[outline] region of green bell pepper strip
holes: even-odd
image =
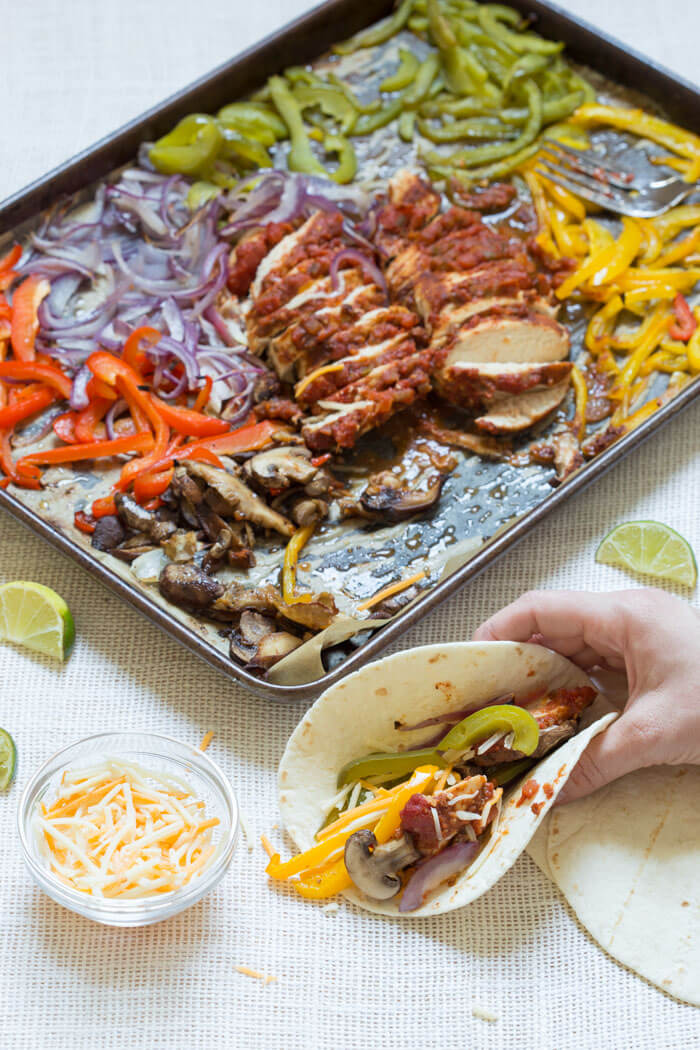
[[[376,113],[382,107],[382,102],[380,98],[372,99],[369,103],[364,103],[360,101],[348,85],[335,74],[331,72],[328,75],[328,80],[332,86],[338,89],[348,100],[360,114]]]
[[[254,139],[267,147],[272,146],[275,141],[287,138],[287,129],[285,124],[270,107],[260,103],[250,102],[235,102],[224,107],[217,113],[217,119],[221,123],[232,127],[246,137]]]
[[[430,151],[422,157],[428,165],[454,167],[458,169],[471,168],[506,158],[517,153],[529,145],[537,138],[542,126],[542,95],[533,80],[525,80],[523,86],[529,104],[529,116],[520,134],[515,138],[507,142],[480,146],[456,152],[448,157]]]
[[[428,95],[434,81],[440,70],[440,59],[438,54],[434,52],[421,63],[413,83],[407,88],[402,97],[403,107],[414,108],[421,104]]]
[[[286,79],[294,86],[301,83],[311,86],[319,83],[320,79],[316,73],[302,66],[293,66],[288,68],[283,72]]]
[[[504,124],[496,119],[480,118],[472,118],[436,126],[430,125],[428,121],[419,117],[417,123],[420,134],[431,141],[437,143],[451,142],[467,139],[493,140],[513,137],[515,133],[513,127]]]
[[[289,132],[291,147],[288,157],[288,166],[290,170],[308,174],[327,175],[324,167],[313,153],[303,120],[300,107],[288,85],[282,77],[274,76],[269,79],[269,84],[272,101]]]
[[[427,32],[429,24],[427,18],[423,15],[417,14],[410,17],[407,23],[408,28],[416,35],[420,36]]]
[[[193,183],[188,192],[186,200],[188,208],[192,211],[196,211],[206,203],[221,193],[221,188],[209,181],[198,181]]]
[[[526,772],[537,763],[527,758],[526,758],[489,770],[487,775],[490,781],[498,786],[502,786],[512,781]]]
[[[302,111],[307,108],[317,107],[326,115],[334,119],[340,126],[340,133],[345,135],[351,132],[358,118],[358,111],[344,94],[334,87],[317,84],[311,85],[300,84],[294,88],[293,94]]]
[[[416,118],[416,112],[408,110],[401,114],[398,123],[398,133],[403,142],[409,142],[413,141]]]
[[[439,52],[444,76],[449,90],[459,95],[478,94],[475,81],[469,69],[466,60],[468,53],[459,46],[455,33],[449,20],[440,9],[439,0],[427,0],[427,7],[430,35]]]
[[[500,731],[514,734],[512,749],[529,756],[536,749],[539,738],[539,726],[534,717],[524,708],[511,704],[503,704],[486,707],[469,715],[451,729],[436,747],[439,752],[464,752]]]
[[[402,2],[391,16],[352,37],[348,40],[332,48],[337,54],[344,55],[350,54],[360,49],[375,46],[385,42],[401,30],[406,24],[411,16],[415,0],[402,0]]]
[[[400,91],[408,87],[414,80],[420,65],[420,60],[411,52],[404,49],[399,49],[399,55],[400,63],[398,69],[391,75],[381,82],[379,90],[386,93],[389,92]]]
[[[264,145],[257,141],[242,134],[229,125],[221,124],[220,129],[222,137],[221,157],[247,167],[267,168],[272,167],[272,160]]]
[[[534,52],[528,52],[520,57],[513,64],[510,69],[504,85],[504,90],[508,91],[514,80],[523,76],[530,76],[538,74],[546,70],[550,63],[551,57]]]
[[[420,107],[420,114],[425,117],[443,117],[447,115],[457,117],[492,117],[504,121],[501,111],[496,106],[486,105],[482,99],[469,98],[459,99],[446,95],[434,100],[426,101]],[[526,120],[527,112],[523,111],[525,115]]]
[[[324,140],[324,148],[326,152],[338,154],[338,167],[332,171],[326,171],[327,175],[337,183],[344,184],[351,182],[357,171],[357,157],[353,146],[343,135],[327,135]]]
[[[192,176],[205,174],[219,153],[223,141],[221,132],[214,118],[203,114],[192,114],[183,118],[174,129],[155,143],[149,151],[149,158],[157,170],[165,175],[182,174]]]
[[[364,114],[359,117],[352,132],[352,136],[360,136],[370,134],[376,130],[385,126],[399,118],[404,109],[404,102],[400,99],[396,99],[375,113],[371,114]]]
[[[432,180],[454,179],[459,183],[466,186],[470,186],[479,181],[497,179],[509,174],[537,153],[540,144],[536,142],[502,160],[466,171],[459,171],[452,167],[441,165],[430,165],[428,170]]]
[[[559,53],[564,47],[563,43],[546,40],[533,33],[518,33],[508,29],[503,23],[507,22],[516,26],[520,21],[520,15],[508,8],[498,5],[483,5],[478,12],[478,20],[485,34],[509,47],[519,53],[531,51],[546,55]]]
[[[543,125],[559,121],[573,113],[582,101],[582,92],[573,92],[542,102],[542,121]],[[504,108],[499,115],[503,123],[523,125],[527,121],[530,115],[529,108]]]
[[[435,748],[425,748],[417,750],[393,753],[373,753],[352,761],[345,765],[338,774],[337,786],[340,788],[347,784],[372,777],[390,780],[408,776],[418,767],[424,765],[434,765],[444,769],[448,764]]]

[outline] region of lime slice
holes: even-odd
[[[654,521],[632,521],[618,525],[603,540],[597,550],[595,557],[597,562],[627,569],[636,572],[676,582],[692,588],[697,581],[697,566],[692,548],[680,534],[665,524]]]
[[[0,586],[0,641],[10,641],[63,661],[67,658],[75,637],[75,629],[72,616],[64,600],[53,590],[41,584],[24,581],[14,581]]]
[[[14,776],[16,765],[16,748],[13,740],[9,733],[0,728],[0,790],[6,789],[11,782]]]

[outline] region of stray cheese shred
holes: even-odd
[[[206,818],[204,802],[195,797],[185,781],[130,763],[111,760],[88,769],[64,772],[55,798],[51,805],[40,802],[34,814],[34,830],[39,847],[56,878],[71,888],[97,897],[125,899],[157,896],[180,889],[205,870],[215,856],[217,848],[212,839],[212,829],[220,823],[218,818]]]

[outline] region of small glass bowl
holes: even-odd
[[[180,913],[201,899],[218,884],[231,862],[239,834],[239,816],[237,800],[227,779],[218,766],[201,751],[165,736],[135,732],[104,732],[83,739],[55,753],[38,771],[26,786],[19,803],[18,826],[24,862],[35,882],[52,899],[70,910],[105,925],[131,927],[150,925]],[[53,875],[37,844],[32,823],[35,807],[56,786],[63,771],[89,766],[109,759],[133,761],[157,772],[180,777],[188,783],[194,795],[205,803],[207,818],[218,817],[221,823],[212,832],[218,850],[205,869],[182,889],[158,896],[124,899],[102,898],[69,888]]]

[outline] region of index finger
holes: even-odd
[[[625,618],[621,607],[620,592],[609,594],[594,594],[566,591],[533,591],[525,594],[493,616],[476,630],[473,636],[474,641],[510,640],[522,642],[535,641],[562,654],[586,670],[598,665],[605,665],[617,669],[624,669]]]

